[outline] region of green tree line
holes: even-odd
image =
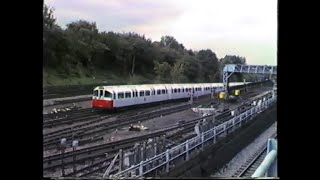
[[[54,74],[59,78],[63,79],[74,78],[90,78],[94,79],[99,76],[103,79],[107,80],[113,77],[118,77],[117,81],[121,81],[121,83],[195,83],[218,82],[222,82],[222,70],[225,64],[246,64],[246,59],[243,57],[227,55],[220,60],[213,51],[209,49],[205,49],[198,51],[187,49],[172,36],[163,36],[160,41],[154,41],[136,33],[132,32],[124,33],[106,32],[102,32],[98,30],[95,22],[90,22],[83,20],[76,21],[66,25],[65,30],[57,25],[53,9],[44,4],[43,11],[43,68],[46,75]],[[237,74],[232,77],[231,81],[241,81],[242,75]]]

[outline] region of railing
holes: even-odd
[[[277,177],[277,140],[272,138],[273,139],[268,139],[267,148],[267,154],[263,161],[262,162],[256,170],[251,177],[253,178],[264,177]]]
[[[224,68],[223,69],[224,72],[228,72],[235,73],[233,72],[246,73],[263,74],[277,74],[277,66],[270,66],[264,65],[266,66],[260,65],[250,65],[232,64],[226,64]]]
[[[203,149],[206,142],[213,139],[213,143],[215,142],[217,137],[221,134],[225,132],[229,129],[233,127],[238,128],[234,125],[240,124],[239,128],[246,119],[250,120],[259,113],[266,109],[270,105],[277,101],[276,96],[273,97],[250,109],[233,118],[228,121],[221,124],[205,132],[200,135],[186,141],[185,142],[170,149],[168,149],[164,152],[144,161],[141,161],[140,163],[111,176],[113,178],[143,177],[146,174],[160,167],[164,166],[167,173],[170,169],[170,162],[183,155],[185,155],[185,160],[189,159],[191,153],[197,148]]]

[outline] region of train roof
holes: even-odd
[[[155,90],[169,88],[177,88],[181,87],[188,88],[198,86],[204,87],[207,86],[211,86],[216,87],[223,86],[223,83],[177,83],[175,84],[150,84],[132,85],[124,85],[106,86],[99,86],[94,88],[94,90],[101,89],[107,90],[110,91],[119,92],[132,91],[133,89],[138,90]],[[231,86],[232,86],[244,84],[243,82],[232,82],[228,84]],[[251,82],[246,82],[246,84],[249,84]]]

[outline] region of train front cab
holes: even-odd
[[[113,93],[110,92],[106,90],[102,89],[95,89],[93,93],[92,106],[92,108],[99,109],[110,109],[110,110],[114,108],[113,103]]]

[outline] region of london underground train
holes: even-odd
[[[215,94],[223,90],[223,83],[195,83],[191,84],[156,84],[134,85],[103,86],[99,86],[94,88],[93,92],[92,103],[92,108],[99,109],[104,109],[111,110],[119,108],[139,105],[160,102],[165,101],[169,101],[189,98],[192,96],[196,97],[213,93]],[[243,82],[236,82],[232,83],[229,83],[229,87],[237,86],[245,84]],[[246,84],[249,84],[248,81]]]

